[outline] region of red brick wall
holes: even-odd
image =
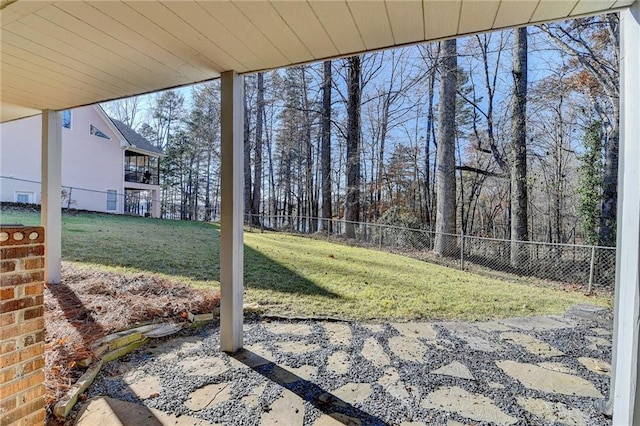
[[[44,424],[45,417],[44,354],[44,229],[40,227],[0,227],[0,234],[0,387],[0,426],[15,424],[20,425]]]

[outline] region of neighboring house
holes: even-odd
[[[64,207],[114,213],[159,216],[160,207],[159,158],[163,153],[142,136],[120,121],[110,118],[100,106],[95,105],[62,111],[62,203]],[[0,202],[41,203],[41,115],[0,124]]]

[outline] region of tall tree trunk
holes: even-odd
[[[257,93],[256,116],[255,142],[254,151],[254,172],[253,191],[251,209],[251,222],[257,225],[261,222],[259,218],[260,211],[262,180],[262,142],[263,124],[264,102],[264,86],[263,73],[257,73]]]
[[[428,106],[427,124],[425,142],[425,181],[424,188],[425,214],[424,221],[427,225],[427,229],[432,229],[432,212],[433,208],[432,201],[431,176],[430,169],[431,167],[430,152],[432,137],[432,132],[434,117],[434,93],[436,73],[433,69],[429,77]]]
[[[208,222],[212,220],[211,213],[211,178],[212,156],[212,145],[210,141],[207,141],[207,153],[205,190],[205,212],[204,221]]]
[[[374,214],[376,221],[381,215],[380,209],[382,189],[382,183],[384,176],[384,165],[385,145],[388,127],[390,103],[391,94],[389,90],[385,95],[383,102],[382,121],[380,128],[380,136],[379,138],[380,142],[378,154],[378,167],[376,180],[377,186],[376,201]]]
[[[523,27],[514,30],[513,59],[513,68],[512,73],[514,78],[511,132],[511,197],[511,266],[518,267],[526,264],[526,246],[515,241],[528,241],[528,207],[527,174],[526,118],[527,72],[527,28]]]
[[[345,214],[346,225],[345,227],[347,238],[355,238],[355,226],[353,222],[359,222],[360,174],[360,124],[361,90],[360,82],[361,70],[361,60],[360,56],[355,56],[348,59],[348,98],[347,113],[348,117],[347,134],[347,157],[346,170],[347,180]]]
[[[314,197],[313,154],[313,147],[311,133],[311,122],[309,100],[307,77],[307,68],[305,66],[301,67],[302,86],[302,97],[304,134],[305,170],[305,190],[306,196],[304,209],[306,218],[302,221],[308,226],[307,232],[314,232],[318,229],[312,222],[315,201]]]
[[[270,197],[270,201],[271,203],[269,211],[269,215],[276,216],[278,213],[278,198],[276,192],[275,175],[274,171],[273,158],[273,151],[271,139],[271,131],[266,132],[266,139],[268,154],[269,175]]]
[[[603,199],[600,217],[600,229],[599,244],[603,246],[615,246],[616,242],[617,195],[618,170],[619,148],[619,106],[615,105],[613,109],[611,130],[609,132],[605,148],[605,159],[603,185]]]
[[[455,126],[457,79],[457,40],[445,40],[441,46],[441,50],[444,54],[441,66],[442,81],[440,82],[438,132],[436,184],[437,188],[435,229],[437,233],[434,246],[434,252],[445,257],[455,255],[456,251],[455,237],[447,234],[455,234],[456,228],[456,205],[455,148]]]
[[[324,71],[324,75],[322,87],[322,130],[321,153],[322,185],[322,208],[323,226],[323,230],[331,232],[332,205],[331,194],[331,108],[332,82],[332,65],[331,61],[325,61],[323,65]]]
[[[250,128],[249,113],[247,101],[247,95],[245,92],[244,101],[244,205],[245,221],[247,215],[250,214],[252,204],[251,200],[252,196],[251,175],[251,165],[250,163],[251,157]]]

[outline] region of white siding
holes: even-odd
[[[72,129],[62,128],[62,188],[71,192],[72,208],[100,211],[107,211],[107,190],[118,190],[117,212],[121,213],[123,209],[122,185],[123,151],[118,138],[93,106],[73,109]],[[39,184],[4,178],[9,177],[31,181],[41,182],[41,117],[37,116],[0,124],[0,176],[3,176],[0,188],[0,200],[4,202],[14,202],[16,191],[29,191],[35,193],[35,202],[39,203],[41,199],[41,190]],[[91,123],[112,139],[101,138],[90,134]],[[63,200],[63,207],[67,207],[68,198]]]

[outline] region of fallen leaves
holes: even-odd
[[[219,305],[219,295],[216,291],[193,288],[183,283],[177,283],[153,274],[124,274],[93,269],[79,268],[63,261],[63,283],[46,287],[45,294],[46,347],[45,370],[47,394],[47,405],[53,405],[81,375],[92,356],[91,344],[107,334],[130,328],[143,322],[174,321],[181,322],[187,320],[188,312],[199,313],[211,312]]]

